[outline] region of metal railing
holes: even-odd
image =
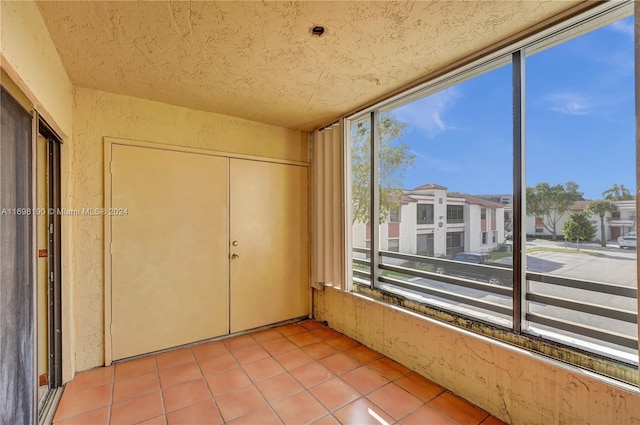
[[[514,278],[512,268],[505,266],[463,263],[447,259],[385,251],[379,251],[379,264],[380,274],[373,286],[382,290],[394,292],[394,288],[399,288],[421,296],[420,302],[433,306],[433,299],[444,300],[504,316],[512,316],[513,282],[520,282],[519,278]],[[618,297],[627,304],[637,299],[637,288],[533,272],[526,272],[526,281],[559,287],[565,292],[564,296],[550,295],[539,289],[529,289],[525,294],[524,316],[525,323],[535,324],[570,333],[577,337],[590,338],[628,349],[637,350],[638,340],[636,335],[619,332],[617,328],[618,322],[633,325],[637,325],[638,313],[632,310],[593,302],[582,301],[570,297],[572,290],[588,291],[592,294]],[[596,326],[556,315],[533,312],[530,307],[535,305],[554,308],[570,316],[574,312],[589,315],[603,320]],[[367,286],[371,283],[370,260],[354,257],[354,281]],[[463,294],[465,290],[474,290],[481,294],[494,295],[493,299],[485,300],[486,297]],[[353,248],[354,254],[371,254],[371,249]],[[501,285],[487,282],[492,275],[498,277]],[[615,330],[607,329],[604,323]],[[487,321],[493,326],[497,322]],[[452,312],[456,313],[456,308],[452,307]],[[441,301],[437,307],[443,307]]]

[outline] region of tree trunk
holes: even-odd
[[[606,247],[605,233],[604,222],[604,214],[600,214],[601,234],[601,245],[602,247]]]

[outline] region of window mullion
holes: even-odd
[[[370,227],[371,231],[370,244],[371,263],[370,264],[371,288],[375,287],[379,276],[379,265],[380,261],[379,256],[379,215],[380,217],[379,206],[380,202],[379,195],[379,114],[378,110],[371,111],[371,129],[370,133],[371,137],[371,162],[370,201]]]
[[[525,147],[525,74],[524,51],[518,50],[512,54],[513,86],[513,212],[513,301],[513,331],[520,334],[523,326],[523,297],[526,293],[526,268],[525,260],[526,250],[526,233],[523,226],[525,219],[525,161],[524,157]]]

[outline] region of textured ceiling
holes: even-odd
[[[44,1],[37,3],[71,81],[77,85],[199,109],[300,130],[312,130],[362,105],[570,8],[581,1],[454,1],[315,2],[193,1],[110,2],[106,1]],[[323,25],[327,30],[322,37],[311,36],[310,29],[313,25]]]

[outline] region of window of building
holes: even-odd
[[[446,238],[446,248],[447,256],[451,258],[457,254],[464,251],[464,232],[448,232]]]
[[[389,218],[389,222],[394,223],[399,223],[400,221],[400,206],[396,206],[398,207],[393,207],[390,211]]]
[[[399,239],[388,239],[388,251],[394,252],[398,252],[399,250]]]
[[[447,205],[447,223],[455,224],[458,223],[464,223],[464,206],[460,205]]]
[[[351,125],[366,122],[380,131],[367,133],[366,153],[352,151],[361,145],[351,143],[352,159],[368,157],[376,144],[379,152],[395,146],[398,160],[390,169],[383,154],[377,168],[405,178],[379,190],[372,190],[370,173],[364,191],[352,181],[352,196],[365,192],[366,206],[377,196],[382,209],[386,194],[398,191],[417,202],[416,230],[404,229],[400,238],[408,238],[391,257],[377,251],[374,231],[372,257],[366,264],[384,271],[352,282],[398,296],[451,315],[451,322],[494,337],[496,327],[517,336],[527,348],[572,359],[581,366],[622,379],[638,374],[637,251],[597,245],[602,234],[587,235],[578,247],[564,232],[572,233],[576,214],[614,185],[635,189],[635,91],[632,1],[599,4],[581,18],[528,40],[453,72],[347,119]],[[474,199],[497,197],[508,201],[504,208],[490,208],[491,227],[473,217]],[[615,249],[615,255],[589,257],[590,268],[597,261],[597,272],[584,273],[585,244],[599,250]],[[479,253],[490,237],[496,249],[470,264],[462,253]],[[418,234],[417,224],[435,224],[432,235]],[[353,224],[353,259],[361,254]],[[418,167],[418,160],[427,157],[434,166]],[[525,244],[526,234],[539,236],[538,240]],[[444,199],[444,203],[425,204],[425,199]],[[506,244],[497,244],[504,227]],[[487,220],[486,208],[480,209],[481,220]],[[599,223],[599,217],[589,216],[586,221]],[[479,163],[493,164],[491,168],[474,166]],[[471,205],[465,220],[464,205]],[[380,215],[371,210],[372,222]],[[607,238],[613,229],[605,224]],[[477,323],[489,324],[486,330]]]
[[[417,204],[417,224],[434,224],[434,204]]]
[[[418,234],[417,237],[417,250],[416,254],[421,255],[427,256],[431,257],[434,256],[434,234]]]

